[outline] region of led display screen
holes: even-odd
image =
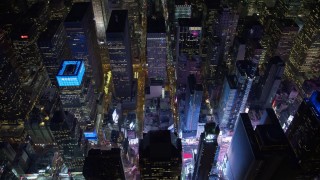
[[[84,132],[85,139],[90,140],[97,140],[97,135],[95,130],[92,132]]]
[[[84,75],[85,71],[84,61],[80,60],[64,60],[62,64],[58,73],[56,77],[59,86],[80,86]]]

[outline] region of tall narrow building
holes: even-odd
[[[102,0],[92,0],[92,4],[94,17],[95,23],[95,28],[97,32],[97,39],[99,44],[104,44],[106,39],[106,27],[108,19],[110,14],[108,11],[107,4],[108,6],[108,1]]]
[[[236,125],[233,137],[229,149],[228,149],[225,172],[226,178],[230,180],[247,179],[257,179],[261,180],[276,179],[294,179],[296,175],[296,171],[297,165],[287,139],[279,123],[278,119],[275,119],[276,124],[257,125],[254,130],[252,126],[248,114],[240,113],[239,120]]]
[[[192,180],[196,180],[200,179],[203,180],[208,180],[209,178],[212,167],[216,165],[216,162],[214,162],[216,156],[218,145],[217,140],[220,130],[218,126],[217,127],[215,123],[208,123],[205,125],[205,129],[204,131],[201,135],[199,140],[198,153],[196,156],[195,163],[195,167]]]
[[[83,123],[83,126],[87,121],[90,125],[94,121],[95,117],[96,109],[97,108],[95,99],[93,95],[94,94],[92,85],[89,78],[88,79],[84,60],[63,60],[60,67],[57,75],[56,76],[60,92],[60,97],[64,110],[68,111],[74,114],[76,118],[78,118],[79,122]]]
[[[11,63],[16,61],[17,57],[13,50],[12,44],[6,35],[5,32],[0,29],[0,63],[1,61],[0,70],[0,90],[1,88],[0,95],[0,124],[14,124],[23,123],[26,117],[31,110],[30,106],[29,97],[27,93],[25,93],[19,80],[19,77]]]
[[[180,18],[178,21],[177,31],[176,36],[177,41],[176,42],[176,56],[177,60],[182,60],[182,58],[186,58],[189,59],[194,55],[199,55],[200,53],[200,45],[202,34],[202,30],[201,19],[195,18]]]
[[[319,3],[314,5],[309,15],[308,15],[302,28],[294,42],[294,43],[289,55],[289,62],[285,72],[288,77],[298,84],[299,87],[302,87],[302,83],[303,83],[305,79],[319,78],[320,62],[320,34],[319,36],[320,28],[320,17],[319,15],[320,11],[320,7]]]
[[[185,117],[185,121],[183,126],[183,131],[188,132],[184,134],[189,134],[190,131],[191,132],[195,132],[190,134],[192,136],[196,133],[198,125],[202,100],[203,94],[203,86],[197,82],[195,76],[193,75],[189,75],[188,78],[186,93],[186,102]]]
[[[241,60],[236,62],[236,75],[232,76],[227,76],[224,84],[224,88],[222,92],[222,96],[220,100],[219,115],[220,128],[225,128],[233,131],[233,130],[238,119],[240,113],[243,113],[247,106],[247,102],[252,86],[254,78],[254,70],[255,70],[253,62],[248,60]]]
[[[225,61],[227,60],[229,49],[233,44],[234,38],[235,38],[236,30],[239,18],[239,16],[232,8],[225,6],[219,10],[219,19],[214,25],[213,33],[220,39],[221,51],[221,58]]]
[[[148,18],[147,25],[147,54],[148,74],[148,78],[156,79],[161,80],[159,79],[166,81],[167,75],[167,71],[166,67],[167,63],[167,41],[166,37],[165,20],[163,17],[157,17],[153,18]]]
[[[288,60],[290,51],[293,45],[293,43],[299,31],[299,27],[295,21],[291,19],[277,19],[273,17],[273,18],[268,19],[268,22],[266,26],[265,24],[265,32],[263,37],[262,38],[261,43],[263,48],[262,57],[260,64],[264,63],[268,63],[268,61],[271,57],[276,56],[280,56],[283,61],[287,61]]]
[[[133,74],[132,60],[131,53],[131,49],[129,32],[128,11],[126,10],[113,10],[110,18],[106,34],[107,38],[107,44],[109,52],[110,64],[111,66],[112,78],[114,86],[114,92],[116,97],[122,99],[132,98]]]
[[[285,67],[285,63],[283,61],[279,56],[274,56],[276,57],[271,58],[268,64],[265,72],[262,78],[258,88],[257,100],[254,104],[254,106],[265,108],[271,107],[273,101],[277,91],[281,82],[281,79],[283,75]]]
[[[307,178],[312,178],[318,175],[320,171],[320,91],[315,91],[310,98],[304,100],[301,104],[293,119],[286,132],[286,134],[297,158],[299,162],[299,166],[302,167],[302,172],[306,175],[310,175],[310,177],[304,177]]]
[[[224,79],[222,94],[219,101],[219,110],[218,114],[219,120],[219,124],[220,128],[226,128],[231,125],[230,124],[229,119],[233,110],[233,106],[238,95],[238,91],[235,80],[235,76],[225,76]]]
[[[96,33],[94,23],[92,8],[91,2],[83,2],[81,3],[74,3],[69,13],[64,21],[64,25],[67,35],[67,40],[68,44],[71,49],[72,57],[74,59],[83,59],[85,63],[85,66],[87,70],[87,76],[90,77],[93,84],[96,90],[100,90],[102,83],[102,66],[99,53],[98,54],[98,49]]]
[[[79,125],[76,118],[70,113],[62,111],[56,111],[50,121],[50,129],[59,148],[61,154],[63,158],[64,162],[69,170],[69,172],[82,172],[84,161],[84,152],[80,145],[81,137]]]
[[[56,73],[57,75],[62,60],[65,59],[71,58],[71,52],[69,47],[66,42],[67,38],[66,34],[65,29],[62,22],[58,20],[53,20],[48,23],[46,31],[42,32],[39,37],[38,42],[38,46],[42,57],[43,63],[46,68],[47,72],[52,84],[56,86],[58,85],[56,79]]]

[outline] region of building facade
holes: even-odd
[[[71,52],[69,47],[66,42],[67,38],[65,30],[63,25],[61,21],[57,20],[48,21],[47,30],[41,33],[38,40],[38,46],[41,53],[44,66],[45,66],[50,80],[53,85],[57,86],[56,75],[58,72],[59,67],[61,63],[62,59],[66,59],[71,58]]]
[[[167,77],[167,71],[166,67],[167,63],[167,52],[168,54],[167,46],[167,42],[165,26],[165,22],[164,18],[159,17],[157,18],[148,18],[147,25],[148,26],[147,31],[147,50],[147,55],[148,73],[148,77],[150,78],[157,79],[161,79],[166,81]]]
[[[319,142],[320,142],[319,134],[320,130],[319,122],[320,118],[320,95],[319,91],[315,91],[310,98],[306,99],[302,102],[286,132],[287,137],[299,162],[299,165],[302,169],[303,174],[310,175],[309,179],[310,178],[317,176],[320,168],[319,164],[320,160]]]
[[[179,138],[168,130],[161,130],[159,131],[150,131],[144,135],[143,139],[140,139],[139,146],[139,163],[140,173],[141,179],[173,179],[177,180],[181,178],[182,156],[182,150],[181,139]]]
[[[131,54],[131,49],[129,32],[128,11],[126,10],[113,10],[110,17],[109,24],[107,30],[107,44],[109,52],[110,64],[111,66],[112,78],[114,86],[114,93],[117,98],[124,99],[132,97],[133,75],[132,59]]]

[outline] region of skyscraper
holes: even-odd
[[[293,43],[299,31],[299,27],[295,21],[291,19],[279,19],[272,17],[270,17],[270,18],[265,26],[265,32],[263,37],[261,43],[264,49],[263,52],[262,59],[260,62],[260,64],[264,63],[268,63],[268,61],[271,57],[276,56],[280,56],[283,61],[287,61],[289,57],[289,53],[293,45]]]
[[[28,114],[29,111],[31,111],[28,94],[24,91],[21,83],[20,83],[18,74],[15,72],[15,68],[11,64],[16,61],[17,57],[13,50],[12,44],[2,29],[0,29],[0,59],[1,63],[0,68],[0,88],[4,91],[0,91],[0,120],[1,124],[13,124],[22,123]]]
[[[190,63],[193,64],[190,61],[197,59],[198,63],[202,62],[201,61],[200,54],[200,47],[202,35],[202,32],[201,19],[197,18],[179,18],[177,27],[176,28],[175,54],[175,58],[177,65],[177,83],[179,84],[186,85],[187,83],[187,78],[190,73],[189,70]]]
[[[102,67],[99,52],[98,54],[98,49],[96,33],[94,25],[92,7],[90,2],[84,2],[80,3],[74,3],[69,13],[64,21],[64,26],[66,31],[67,37],[67,41],[71,50],[72,58],[76,59],[80,59],[84,60],[87,71],[87,77],[92,78],[91,80],[96,90],[100,90],[102,83]]]
[[[219,126],[222,128],[224,128],[230,125],[229,120],[229,118],[231,114],[233,111],[233,106],[238,95],[238,91],[235,80],[235,76],[226,76],[224,79],[223,88],[221,96],[219,102],[219,110],[218,114],[219,120]]]
[[[216,36],[220,39],[221,51],[221,58],[225,61],[227,60],[229,48],[233,45],[233,41],[236,33],[237,23],[238,25],[239,16],[232,8],[225,6],[219,10],[219,20],[215,23],[213,27],[214,27],[213,31]]]
[[[84,155],[83,157],[84,152],[80,145],[81,136],[80,131],[79,125],[77,119],[70,113],[59,110],[55,112],[50,122],[50,129],[58,146],[65,163],[70,172],[82,172],[82,169],[84,161]]]
[[[177,60],[185,57],[186,56],[187,60],[191,58],[194,55],[199,55],[200,49],[200,43],[202,36],[202,32],[201,19],[195,18],[179,18],[178,23],[176,37],[176,56]]]
[[[101,0],[93,0],[92,3],[94,17],[95,21],[95,25],[97,33],[98,43],[100,44],[104,44],[106,39],[106,27],[108,19],[110,15],[111,14],[107,8],[108,2],[109,1]]]
[[[188,78],[186,93],[186,107],[185,111],[186,117],[183,127],[183,131],[189,132],[193,130],[196,135],[200,113],[200,110],[202,101],[203,91],[203,86],[197,82],[195,76],[193,75],[189,75]]]
[[[174,134],[167,130],[163,130],[161,131],[150,131],[144,135],[143,139],[140,139],[139,146],[139,162],[141,177],[141,179],[172,179],[179,180],[181,175],[182,157],[182,148],[181,139]]]
[[[285,19],[281,21],[281,33],[279,36],[279,38],[276,50],[274,55],[276,56],[280,56],[281,59],[286,62],[288,60],[290,51],[293,45],[294,40],[296,37],[299,31],[299,27],[293,20],[289,19]]]
[[[193,175],[193,179],[196,180],[200,179],[203,180],[208,180],[209,178],[210,172],[213,166],[215,166],[214,158],[216,157],[217,150],[218,146],[217,139],[220,131],[218,125],[217,127],[215,123],[208,123],[205,125],[205,129],[203,133],[201,133],[197,154],[195,160],[195,167]]]
[[[281,19],[284,18],[294,18],[298,16],[299,14],[300,18],[304,13],[300,13],[304,10],[302,10],[303,6],[303,1],[295,0],[278,0],[275,2],[274,9],[274,13],[276,17]],[[301,9],[302,11],[299,10]]]
[[[236,125],[233,137],[227,154],[226,173],[229,180],[246,179],[261,179],[265,180],[270,179],[291,179],[295,177],[296,164],[293,157],[288,141],[279,123],[278,119],[275,120],[276,124],[257,125],[254,131],[248,114],[241,113],[237,124]]]
[[[96,106],[96,100],[93,95],[94,94],[92,85],[89,78],[87,76],[85,65],[85,61],[81,60],[63,60],[56,76],[60,92],[60,96],[63,108],[67,111],[74,114],[76,118],[78,118],[79,122],[83,123],[86,121],[91,123],[95,120]]]
[[[148,78],[159,79],[165,80],[166,82],[167,75],[167,71],[166,67],[167,63],[167,43],[165,25],[165,21],[163,17],[157,17],[153,18],[149,17],[147,23],[147,54],[148,74]]]
[[[320,143],[320,91],[315,91],[310,98],[304,100],[301,104],[286,132],[286,134],[297,158],[299,162],[299,166],[303,169],[302,174],[308,175],[312,178],[317,175],[320,171],[320,153],[319,149]]]
[[[11,37],[15,50],[20,53],[18,54],[23,58],[18,62],[19,68],[24,69],[42,69],[42,62],[41,57],[37,43],[38,37],[40,33],[46,26],[48,20],[47,15],[47,8],[45,2],[39,2],[30,7],[25,15],[26,16],[17,22],[16,21],[14,28],[12,28]]]
[[[314,5],[309,15],[308,15],[302,28],[294,42],[293,46],[290,52],[288,65],[286,68],[286,75],[295,82],[296,82],[299,87],[302,87],[302,84],[305,79],[319,78],[320,63],[319,61],[320,47],[320,37],[319,33],[320,25],[320,18],[318,14],[320,13],[320,7],[319,3]]]
[[[192,8],[191,2],[189,1],[178,0],[174,1],[174,20],[177,21],[178,21],[179,18],[191,18]]]
[[[38,42],[38,46],[42,56],[43,63],[46,68],[47,72],[52,84],[56,85],[57,87],[56,75],[58,72],[62,60],[65,59],[71,58],[71,52],[69,47],[66,42],[67,38],[65,30],[63,25],[61,21],[57,20],[53,20],[48,23],[46,31],[42,32],[39,37]]]
[[[262,108],[266,108],[271,107],[274,98],[281,82],[281,79],[284,72],[285,64],[282,59],[278,56],[274,56],[276,57],[271,58],[268,64],[264,74],[262,78],[260,79],[260,83],[257,85],[259,86],[257,91],[257,100],[254,104],[253,106],[257,106]]]
[[[14,49],[17,55],[21,57],[15,60],[17,61],[11,62],[19,76],[19,78],[23,85],[27,90],[31,100],[34,101],[39,97],[44,87],[46,87],[49,81],[47,73],[44,67],[42,62],[42,58],[37,44],[37,40],[40,32],[40,28],[36,20],[32,21],[30,20],[23,20],[22,22],[18,23],[12,28],[11,37]]]
[[[241,60],[236,62],[236,74],[232,76],[227,76],[224,83],[224,87],[220,101],[219,112],[219,117],[220,127],[223,127],[233,131],[235,125],[237,120],[238,120],[239,114],[244,112],[247,106],[247,102],[252,86],[254,78],[254,65],[252,61],[246,60]]]
[[[114,92],[116,97],[121,99],[132,98],[133,82],[132,84],[133,78],[133,72],[131,52],[130,38],[129,34],[128,11],[126,10],[113,10],[110,18],[109,23],[106,34],[107,38],[107,46],[108,46],[110,62],[113,82],[114,86]]]
[[[108,150],[93,149],[89,150],[88,155],[85,159],[85,162],[83,168],[83,174],[84,176],[87,180],[104,179],[122,180],[125,179],[124,169],[121,156],[121,149],[117,148],[112,148],[114,149]]]

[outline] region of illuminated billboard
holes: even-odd
[[[85,72],[84,60],[64,60],[56,77],[59,86],[80,86]]]
[[[93,141],[97,141],[98,137],[97,139],[97,134],[95,130],[94,131],[84,132],[85,139],[89,140],[90,142],[90,140]]]

